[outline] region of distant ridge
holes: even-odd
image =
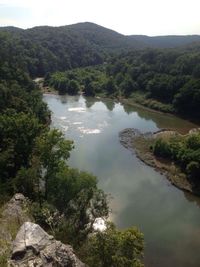
[[[135,40],[136,40],[142,43],[146,46],[153,48],[173,48],[180,46],[184,46],[193,43],[200,42],[200,35],[176,35],[158,36],[154,36],[136,35],[132,35],[127,37],[130,39]]]
[[[99,48],[106,49],[124,49],[159,48],[173,48],[181,46],[185,46],[193,43],[200,42],[200,35],[177,35],[157,36],[135,35],[124,35],[119,33],[115,31],[96,24],[89,22],[82,22],[79,23],[63,26],[54,27],[50,26],[38,26],[24,30],[16,27],[11,26],[5,27],[0,27],[0,31],[6,31],[12,33],[22,33],[26,36],[27,35],[35,40],[36,34],[44,34],[44,39],[46,35],[45,31],[49,31],[48,37],[50,33],[53,39],[55,35],[70,34],[74,37],[74,35],[83,39],[93,45],[99,46]]]
[[[90,22],[84,22],[70,25],[57,27],[45,26],[38,26],[26,30],[10,26],[8,27],[0,27],[0,57],[3,64],[5,65],[2,71],[6,68],[7,64],[19,66],[17,68],[22,69],[33,77],[39,77],[55,71],[63,71],[79,67],[98,65],[108,61],[112,56],[127,52],[153,48],[160,49],[172,48],[181,49],[195,48],[199,49],[200,45],[200,36],[196,35],[190,36],[161,36],[153,37],[138,35],[127,36]]]

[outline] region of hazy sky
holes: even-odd
[[[0,0],[0,25],[5,26],[10,25],[25,28],[27,28],[39,25],[49,25],[56,26],[72,24],[74,23],[88,21],[96,23],[124,34],[166,35],[169,34],[200,34],[200,0],[33,0]]]

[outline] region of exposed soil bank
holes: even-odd
[[[151,148],[155,141],[158,136],[160,137],[163,135],[174,135],[178,134],[178,133],[169,129],[164,129],[154,132],[141,133],[139,130],[132,128],[127,128],[119,133],[120,142],[124,147],[128,149],[133,153],[135,153],[138,158],[146,164],[152,167],[157,171],[158,171],[162,174],[164,174],[171,183],[178,188],[191,193],[195,195],[200,195],[199,188],[194,188],[192,184],[188,180],[185,174],[181,172],[180,168],[172,162],[155,156],[152,151]]]

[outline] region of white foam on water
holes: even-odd
[[[86,108],[78,107],[76,108],[68,108],[68,111],[76,112],[83,113],[81,112],[86,112]]]
[[[101,133],[100,129],[91,129],[82,127],[78,127],[78,130],[84,134],[97,134]]]
[[[76,125],[80,125],[84,123],[82,122],[74,122],[71,124]]]
[[[65,120],[67,118],[64,116],[58,117],[62,120]]]

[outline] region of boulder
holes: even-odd
[[[24,195],[17,193],[11,198],[9,202],[8,202],[1,208],[0,217],[0,258],[6,257],[10,250],[12,245],[13,240],[22,224],[27,221],[30,221],[28,209],[28,199],[24,197]],[[0,261],[0,265],[1,267],[1,263]]]
[[[52,236],[47,234],[39,225],[29,222],[25,222],[21,227],[19,231],[13,244],[12,254],[8,266],[17,267],[52,267],[86,267],[76,256],[71,246],[67,245],[55,240]]]
[[[4,207],[2,214],[3,217],[8,218],[12,218],[17,219],[22,223],[28,220],[28,221],[30,220],[26,212],[26,210],[25,206],[27,205],[28,201],[28,200],[24,195],[20,193],[16,193]]]

